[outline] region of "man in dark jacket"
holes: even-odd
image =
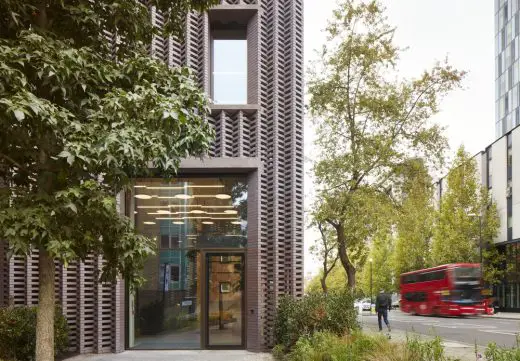
[[[391,308],[391,300],[389,296],[384,293],[384,290],[381,290],[379,294],[376,298],[376,304],[375,306],[377,311],[378,319],[379,331],[382,331],[382,322],[381,318],[383,318],[389,332],[391,331],[390,325],[388,319],[388,312]]]

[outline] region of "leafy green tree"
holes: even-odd
[[[154,249],[153,241],[137,234],[127,219],[116,211],[115,196],[127,187],[134,177],[145,174],[150,166],[166,177],[175,176],[181,157],[204,154],[211,144],[214,132],[206,119],[209,102],[189,70],[184,68],[173,69],[148,57],[146,48],[154,35],[164,35],[163,31],[177,36],[181,34],[187,11],[206,9],[218,0],[151,0],[146,3],[164,14],[164,31],[151,25],[149,8],[134,0],[107,1],[103,0],[0,0],[0,150],[0,184],[5,184],[0,193],[0,237],[7,239],[11,253],[24,255],[37,250],[39,255],[39,301],[36,336],[36,361],[54,361],[53,339],[55,295],[54,284],[54,261],[67,265],[71,261],[84,259],[90,254],[102,254],[106,262],[101,279],[108,282],[120,275],[133,286],[139,279],[139,271],[145,259]]]
[[[492,284],[501,279],[504,271],[500,269],[501,255],[496,251],[493,241],[497,234],[500,222],[496,206],[486,188],[482,186],[478,178],[476,159],[470,157],[462,145],[457,152],[453,167],[447,175],[447,188],[441,197],[440,204],[433,236],[432,247],[432,263],[435,265],[460,262],[480,262],[480,250],[482,250],[484,265],[484,277],[486,281]]]
[[[310,113],[314,120],[317,131],[316,145],[319,152],[318,159],[313,169],[319,191],[318,196],[321,203],[319,218],[333,226],[337,236],[339,259],[348,276],[349,287],[355,288],[356,271],[363,266],[367,255],[366,244],[378,227],[378,213],[381,205],[392,204],[391,190],[396,176],[396,168],[406,159],[419,156],[429,163],[441,162],[447,143],[441,128],[428,120],[438,111],[440,102],[447,93],[459,86],[465,73],[452,68],[448,63],[438,64],[415,79],[399,79],[396,69],[401,49],[393,43],[394,29],[389,26],[382,5],[377,1],[344,0],[340,3],[326,29],[327,39],[320,53],[320,58],[311,68],[309,73]]]
[[[370,278],[372,278],[372,294],[375,295],[382,289],[387,293],[395,291],[395,273],[392,266],[391,259],[393,251],[393,236],[388,232],[379,232],[374,238],[371,243],[368,259],[364,266],[360,275],[360,288],[365,295],[370,295]]]
[[[338,258],[336,240],[335,234],[329,225],[323,222],[317,221],[316,226],[320,233],[320,239],[318,240],[311,246],[310,251],[316,258],[321,261],[322,266],[320,274],[320,283],[323,292],[327,293],[328,289],[326,280],[331,271],[335,268]]]
[[[343,267],[334,267],[330,272],[326,280],[327,291],[335,290],[339,290],[344,289],[347,285],[347,279],[346,274]],[[323,270],[320,270],[319,273],[310,280],[306,287],[306,292],[317,292],[322,291],[321,279],[323,278]]]
[[[433,189],[433,182],[425,163],[420,159],[412,159],[403,164],[399,172],[401,175],[401,181],[398,187],[399,191],[399,211],[396,219],[395,248],[392,257],[392,263],[396,278],[403,273],[424,268],[428,266],[430,255],[430,245],[433,232],[433,226],[435,218],[435,211],[432,203]]]

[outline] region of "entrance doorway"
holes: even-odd
[[[244,272],[244,254],[222,253],[215,254],[210,253],[206,255],[207,274],[206,325],[206,347],[209,348],[240,348],[244,346]]]
[[[160,179],[149,179],[137,180],[133,190],[129,195],[130,200],[129,209],[133,216],[135,227],[141,234],[156,240],[157,252],[145,261],[143,272],[144,283],[128,296],[128,325],[127,346],[134,349],[172,349],[239,348],[245,345],[243,333],[244,288],[245,250],[247,246],[247,181],[242,177],[207,177],[180,178],[167,183]]]

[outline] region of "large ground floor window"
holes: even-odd
[[[167,183],[160,179],[137,179],[130,198],[136,229],[143,234],[156,240],[157,253],[147,260],[143,272],[146,282],[129,297],[128,339],[130,348],[147,349],[195,349],[208,347],[239,347],[244,345],[243,309],[244,299],[244,272],[245,258],[243,250],[247,247],[247,183],[245,178],[235,177],[195,177],[176,179]]]

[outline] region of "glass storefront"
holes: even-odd
[[[161,179],[137,179],[132,194],[132,204],[135,226],[139,232],[156,240],[157,254],[149,258],[145,265],[143,274],[147,282],[130,297],[129,346],[138,349],[201,349],[204,332],[206,335],[206,346],[236,346],[242,344],[243,253],[236,253],[247,246],[247,183],[245,178],[233,177],[208,178],[179,178],[166,183]],[[217,249],[218,255],[210,256],[210,251],[214,255]]]
[[[500,308],[508,310],[515,310],[520,309],[520,242],[514,242],[500,247],[500,252],[505,252],[506,258],[506,263],[503,267],[507,267],[507,275],[501,284],[495,287],[496,295],[498,299]]]

